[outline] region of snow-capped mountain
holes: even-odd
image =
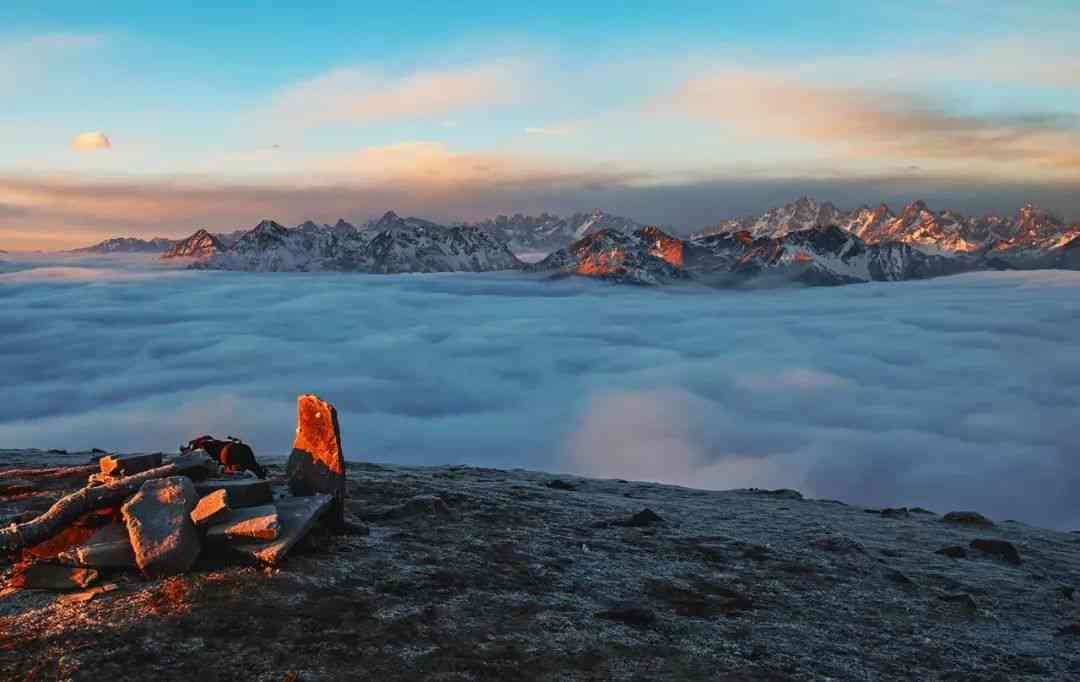
[[[186,258],[207,258],[227,248],[225,244],[221,239],[204,229],[200,229],[191,236],[178,242],[171,248],[161,255],[161,259]]]
[[[527,266],[528,271],[595,277],[626,283],[655,285],[688,278],[689,274],[683,267],[683,255],[684,243],[654,227],[646,227],[627,233],[611,228],[594,232],[551,254],[540,262]]]
[[[504,244],[478,228],[465,226],[448,227],[417,218],[402,218],[390,212],[361,230],[340,219],[334,226],[322,225],[309,221],[290,229],[271,220],[264,220],[245,234],[232,246],[191,266],[206,269],[260,271],[352,271],[378,273],[444,272],[465,271],[474,272],[517,269],[522,265]]]
[[[893,281],[919,279],[963,272],[985,266],[973,259],[930,255],[909,244],[897,242],[869,244],[837,225],[790,231],[779,237],[754,237],[749,230],[707,235],[684,241],[653,227],[643,228],[629,234],[606,230],[590,235],[526,268],[530,271],[590,276],[638,284],[657,284],[690,278],[708,282],[732,283],[764,275],[815,285],[832,285],[872,281]]]
[[[824,225],[837,224],[846,216],[830,202],[819,203],[815,200],[805,196],[782,207],[770,209],[760,216],[752,216],[727,220],[708,232],[713,233],[729,233],[747,231],[752,238],[780,236],[789,232],[801,230]]]
[[[597,209],[587,213],[582,212],[566,217],[545,213],[536,216],[517,214],[511,216],[501,215],[472,225],[509,244],[512,250],[519,252],[530,251],[551,251],[562,248],[583,237],[608,229],[629,233],[642,228],[640,224],[628,218],[612,215]]]
[[[935,212],[922,201],[912,201],[897,215],[885,203],[873,208],[866,206],[850,211],[839,210],[829,202],[820,203],[808,197],[803,197],[795,202],[769,211],[760,216],[729,220],[694,236],[747,231],[751,237],[781,237],[791,232],[812,227],[836,225],[858,237],[868,244],[899,242],[914,245],[929,253],[970,254],[989,252],[1006,260],[1020,261],[1059,247],[1080,234],[1080,224],[1069,227],[1049,212],[1027,205],[1014,217],[995,216],[969,217],[950,210]]]
[[[70,253],[86,253],[101,254],[124,253],[160,253],[172,248],[176,244],[175,240],[163,238],[153,238],[148,240],[128,237],[114,237],[90,246],[70,250]]]
[[[749,231],[702,236],[689,241],[685,250],[686,267],[699,276],[734,274],[744,276],[771,274],[812,285],[830,285],[874,281],[896,281],[925,278],[956,273],[974,269],[976,264],[963,259],[927,254],[912,245],[900,242],[867,243],[854,234],[835,225],[789,232],[777,237],[753,237]]]

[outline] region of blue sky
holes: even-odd
[[[900,200],[926,188],[969,209],[999,209],[1002,202],[1036,197],[1071,218],[1080,214],[1072,202],[1080,175],[1080,3],[1049,0],[1026,3],[948,1],[901,3],[832,2],[672,3],[330,3],[103,3],[14,1],[0,8],[0,246],[42,247],[114,232],[184,234],[198,226],[246,225],[269,213],[287,221],[333,209],[356,219],[391,207],[450,220],[510,210],[647,207],[641,219],[682,226],[757,207],[800,180],[829,199],[886,189],[861,201]]]

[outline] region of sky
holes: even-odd
[[[361,220],[389,209],[445,221],[482,218],[497,213],[602,209],[681,229],[698,227],[810,194],[848,206],[925,198],[936,207],[972,212],[1011,212],[1031,200],[1074,220],[1080,217],[1080,5],[1071,0],[919,0],[903,3],[767,0],[751,3],[580,3],[224,3],[62,2],[6,0],[0,14],[0,250],[68,248],[114,235],[180,237],[197,229],[232,230],[271,217],[283,222]]]

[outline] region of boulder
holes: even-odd
[[[627,519],[617,524],[629,527],[644,527],[656,525],[664,523],[664,519],[650,509],[645,508]]]
[[[346,478],[340,431],[336,409],[330,404],[311,394],[299,395],[297,407],[298,421],[293,448],[287,466],[287,474],[291,492],[297,496],[309,496],[317,494],[327,494],[333,496],[333,502],[327,516],[328,523],[337,528],[345,528],[344,513],[344,501],[346,493]]]
[[[551,489],[566,491],[576,491],[577,487],[575,484],[564,481],[560,479],[554,479],[545,483],[545,486]]]
[[[138,566],[147,577],[161,577],[184,572],[194,564],[201,549],[201,538],[190,517],[198,499],[194,485],[187,477],[175,476],[146,481],[135,495],[124,504],[122,511]]]
[[[100,471],[103,475],[114,478],[139,473],[161,466],[162,462],[162,453],[157,453],[129,455],[124,456],[116,455],[110,455],[103,457],[99,460]]]
[[[191,514],[192,522],[198,527],[208,526],[220,522],[228,513],[230,509],[228,502],[228,493],[226,489],[217,489],[204,496],[199,500]]]
[[[129,568],[137,565],[127,529],[123,524],[112,523],[97,530],[85,543],[71,548],[60,554],[58,558],[65,563],[96,568]]]
[[[945,514],[942,519],[944,523],[985,527],[995,526],[993,522],[984,516],[976,512],[970,511],[955,511]]]
[[[994,556],[1014,565],[1018,565],[1022,564],[1022,560],[1018,551],[1012,544],[1006,541],[997,539],[975,539],[970,542],[970,547],[981,552]]]
[[[235,509],[269,504],[274,500],[270,481],[243,477],[236,478],[209,479],[195,483],[195,490],[201,496],[206,496],[220,490],[226,491],[228,508]]]
[[[318,494],[312,496],[288,498],[279,501],[276,505],[279,525],[277,539],[266,541],[256,541],[245,543],[232,543],[229,547],[230,551],[270,564],[276,564],[308,533],[318,519],[332,507],[335,499],[332,495]]]
[[[259,507],[253,507],[236,510],[228,510],[222,519],[207,530],[206,539],[208,543],[214,542],[218,543],[236,540],[272,540],[278,537],[279,531],[279,520],[277,510],[273,504]]]

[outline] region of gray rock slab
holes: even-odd
[[[71,548],[60,554],[58,558],[62,561],[73,565],[100,568],[129,568],[137,566],[133,549],[130,541],[127,526],[114,522],[99,529],[85,543]]]
[[[319,518],[331,508],[335,497],[325,494],[319,494],[311,496],[288,498],[276,502],[279,524],[279,533],[276,539],[268,541],[233,544],[231,550],[268,564],[275,564],[282,560],[286,555],[311,529]]]
[[[228,505],[231,510],[268,504],[273,501],[272,487],[270,481],[243,477],[237,478],[209,479],[195,483],[195,490],[201,496],[205,496],[219,490],[227,491]]]
[[[116,455],[110,455],[100,458],[99,463],[101,473],[107,476],[116,477],[131,475],[152,469],[162,465],[162,453],[150,453],[120,456]]]
[[[258,540],[272,540],[277,538],[279,533],[279,517],[277,509],[274,505],[259,506],[227,511],[219,522],[208,528],[206,536],[207,542],[220,542]]]
[[[197,502],[196,492],[190,478],[180,476],[145,481],[139,492],[124,504],[122,511],[138,566],[147,577],[161,577],[181,573],[189,569],[196,560],[201,550],[201,536],[189,517]]]

